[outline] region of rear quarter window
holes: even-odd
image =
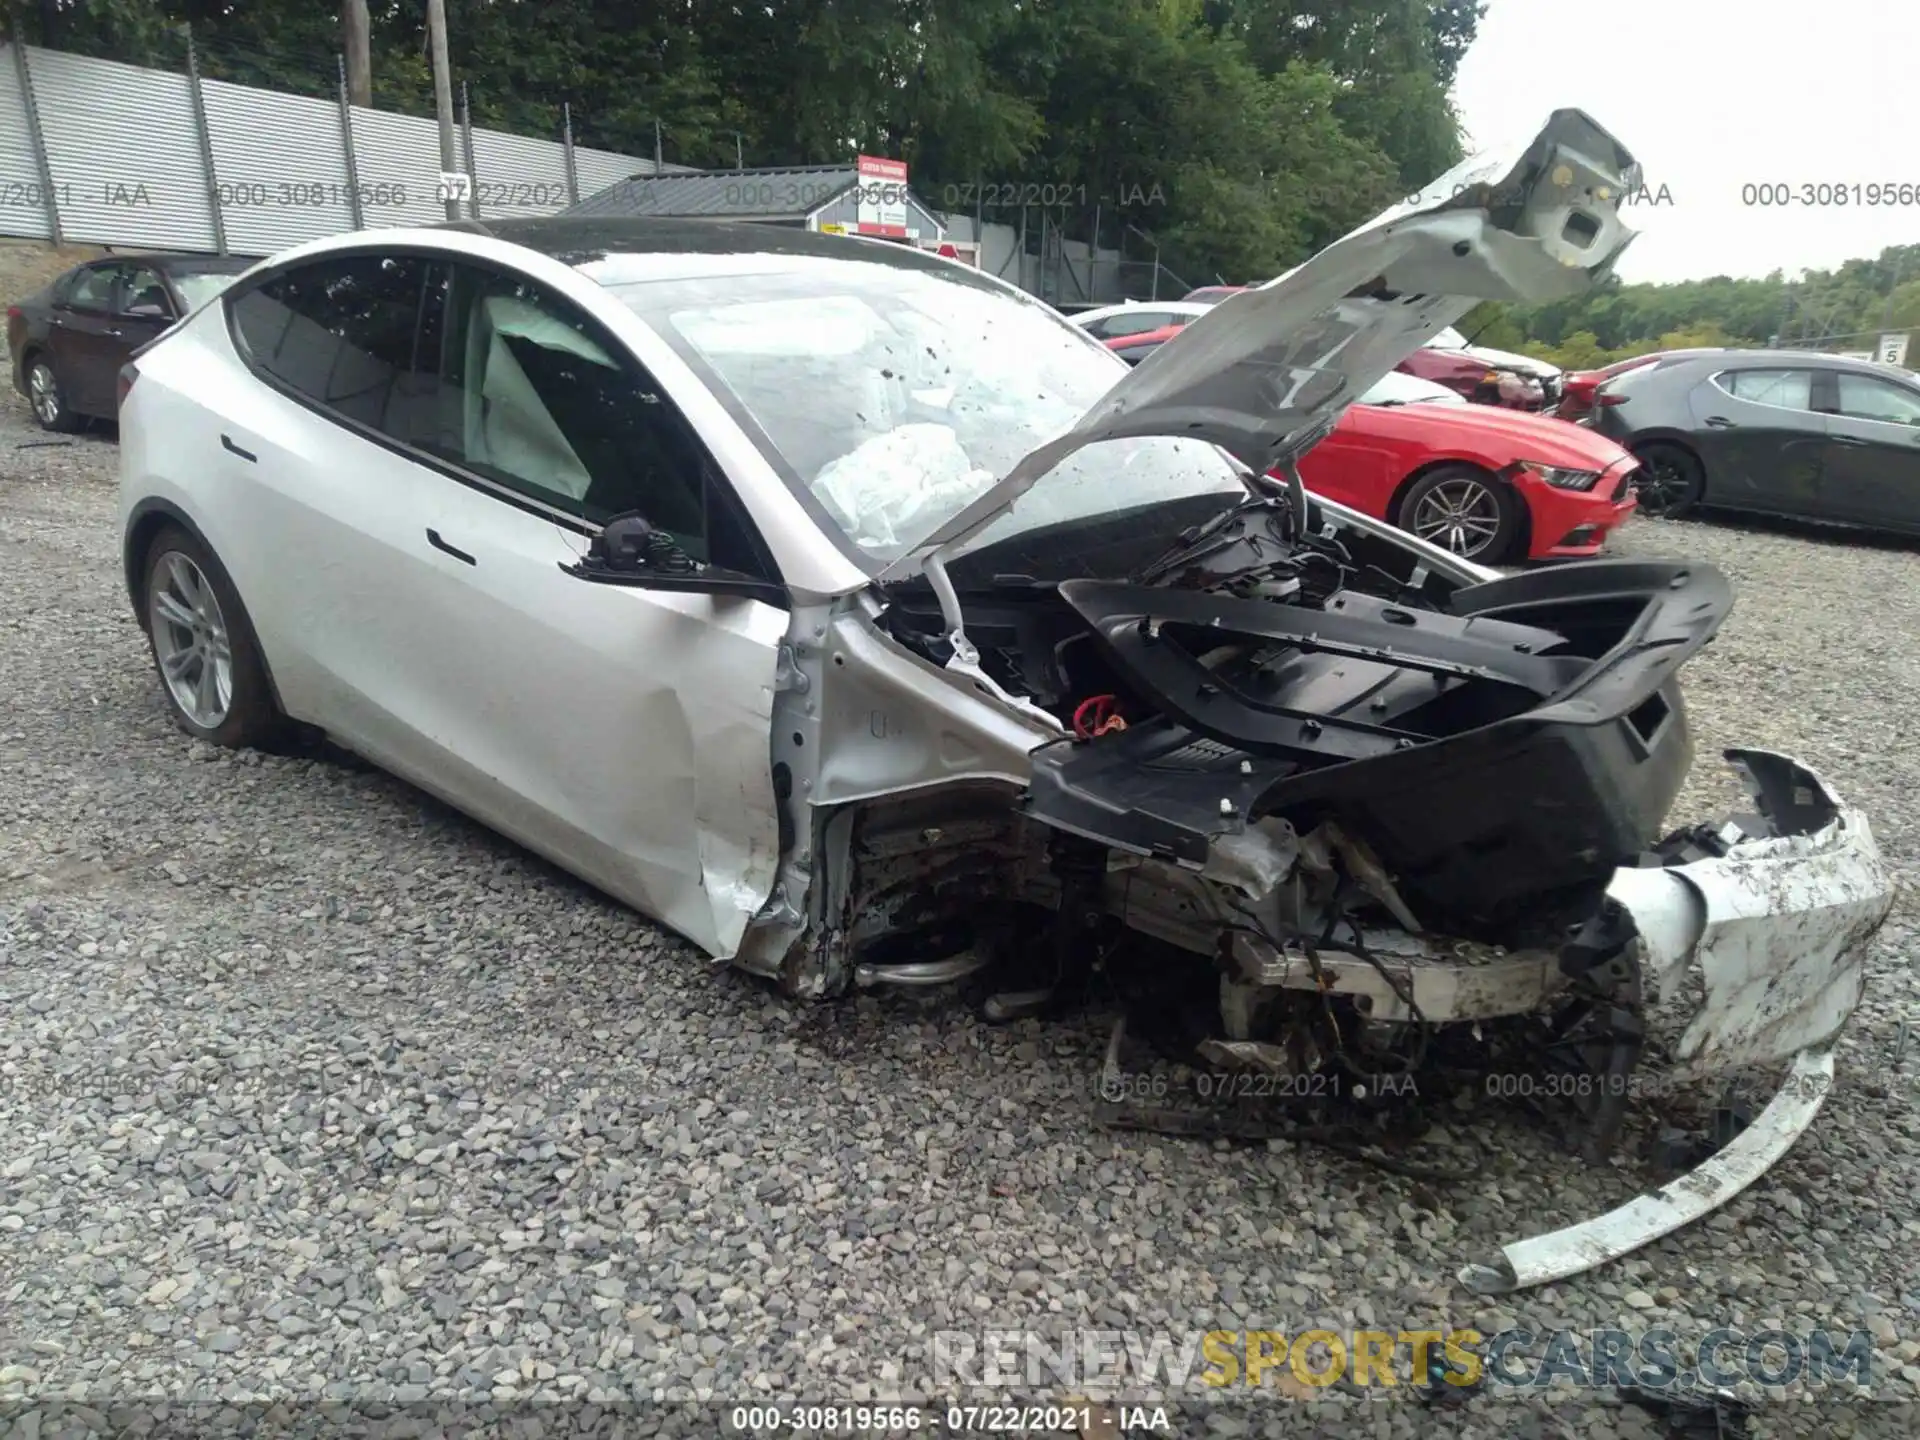
[[[384,429],[398,384],[411,372],[427,262],[415,256],[358,255],[324,260],[296,268],[247,289],[229,302],[233,326],[248,360],[263,373],[302,396],[363,424]]]

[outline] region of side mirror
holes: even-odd
[[[585,565],[618,573],[653,573],[663,575],[693,575],[699,568],[670,535],[655,529],[638,511],[612,518],[590,545]]]
[[[566,573],[586,581],[645,589],[733,596],[756,599],[785,608],[792,603],[784,585],[741,572],[695,561],[668,533],[655,528],[637,511],[610,518],[590,543],[587,554],[576,564],[561,566]]]
[[[166,319],[170,318],[165,306],[152,302],[141,302],[130,305],[122,312],[124,317],[138,319]]]

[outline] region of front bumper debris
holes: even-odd
[[[1667,864],[1619,871],[1608,894],[1630,914],[1639,933],[1644,966],[1663,998],[1678,995],[1697,961],[1704,995],[1676,1050],[1671,1080],[1765,1062],[1793,1061],[1783,1084],[1754,1124],[1687,1174],[1600,1217],[1505,1246],[1496,1262],[1464,1266],[1460,1280],[1478,1293],[1497,1294],[1567,1278],[1632,1252],[1702,1217],[1738,1194],[1777,1162],[1820,1113],[1835,1072],[1833,1043],[1863,996],[1869,943],[1892,908],[1893,885],[1864,816],[1844,806],[1817,775],[1788,756],[1739,749],[1726,758],[1744,772],[1760,813],[1696,835],[1689,848],[1704,854]]]
[[[1811,1124],[1823,1106],[1835,1072],[1831,1049],[1803,1052],[1795,1061],[1786,1080],[1762,1113],[1728,1145],[1684,1175],[1597,1218],[1505,1246],[1493,1265],[1469,1264],[1458,1273],[1463,1285],[1480,1294],[1501,1294],[1568,1278],[1630,1253],[1705,1216],[1744,1190],[1775,1164]]]
[[[1632,915],[1642,944],[1642,965],[1663,999],[1678,995],[1697,962],[1705,996],[1677,1048],[1675,1078],[1789,1058],[1835,1037],[1862,997],[1869,942],[1890,911],[1894,887],[1864,815],[1842,805],[1818,776],[1787,756],[1737,749],[1726,756],[1744,774],[1760,814],[1737,818],[1699,841],[1710,853],[1684,863],[1618,871],[1608,893]]]

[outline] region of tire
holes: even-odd
[[[1489,565],[1506,563],[1517,549],[1522,533],[1522,506],[1511,489],[1477,466],[1457,464],[1441,466],[1419,477],[1405,492],[1395,509],[1392,523],[1461,557]]]
[[[75,433],[84,427],[85,419],[69,408],[65,391],[49,358],[43,352],[34,354],[26,363],[26,375],[29,405],[42,429],[56,433]]]
[[[1654,518],[1677,518],[1685,515],[1700,505],[1705,489],[1705,471],[1697,456],[1682,446],[1672,443],[1652,442],[1633,450],[1643,468],[1637,487],[1638,512]]]
[[[228,748],[262,746],[277,738],[284,729],[251,623],[225,569],[203,543],[178,525],[167,525],[156,534],[143,560],[141,604],[157,676],[174,721],[194,737]]]

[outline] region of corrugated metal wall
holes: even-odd
[[[34,112],[39,117],[63,239],[104,245],[206,251],[218,248],[215,205],[232,253],[267,255],[303,241],[353,229],[356,194],[364,228],[437,223],[446,216],[436,188],[441,167],[437,125],[433,121],[356,107],[351,111],[351,165],[338,104],[214,80],[200,82],[212,172],[204,159],[191,77],[25,46]],[[565,146],[560,142],[476,128],[473,132],[473,167],[482,217],[548,214],[570,205]],[[0,235],[44,239],[52,236],[29,114],[10,45],[0,45]],[[600,150],[575,148],[580,194],[589,194],[630,175],[654,172],[651,161]],[[456,135],[457,168],[466,169],[464,146]]]
[[[356,107],[352,111],[354,154],[363,200],[364,228],[434,224],[446,220],[445,205],[436,191],[441,165],[437,122]],[[464,162],[457,160],[455,168],[464,169]],[[456,129],[456,157],[460,154]]]
[[[18,81],[17,61],[11,44],[0,45],[0,233],[35,238],[51,238],[52,230],[41,189],[42,183],[30,136],[28,114]]]
[[[575,146],[575,161],[580,197],[584,198],[630,177],[656,173],[652,160],[640,160],[612,152]],[[668,172],[690,168],[668,164],[662,168]]]
[[[472,133],[476,195],[481,218],[548,214],[571,203],[563,146],[475,126]]]
[[[35,103],[55,182],[63,236],[70,241],[114,244],[131,232],[155,247],[208,251],[215,247],[211,199],[199,149],[188,77],[31,47],[26,48]]]
[[[230,249],[239,254],[271,254],[300,243],[354,228],[348,189],[348,175],[339,104],[208,79],[202,86],[217,180],[216,189]],[[277,123],[262,124],[262,116],[271,114]]]

